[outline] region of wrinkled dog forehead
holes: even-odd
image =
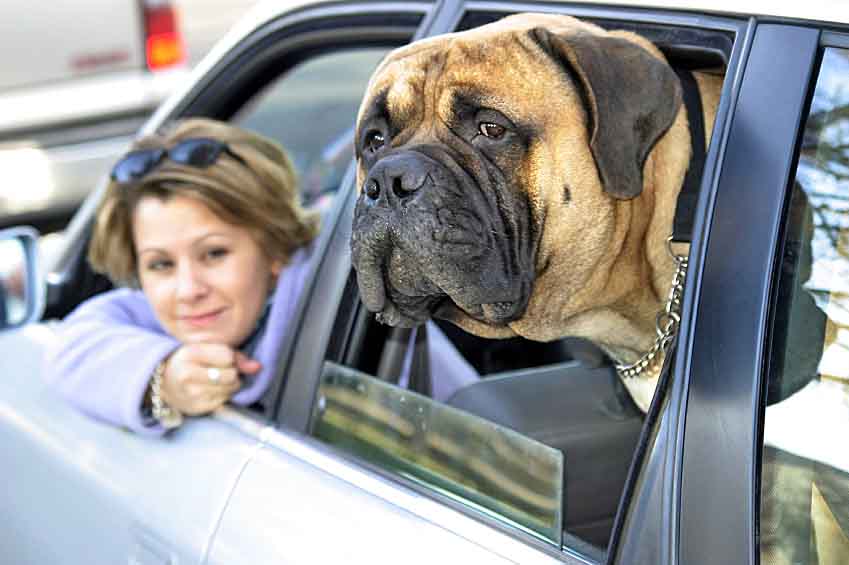
[[[451,94],[458,91],[471,91],[480,97],[480,103],[502,111],[511,118],[520,116],[511,116],[512,101],[519,92],[523,100],[523,113],[535,108],[542,110],[549,108],[552,97],[561,91],[567,96],[574,91],[570,75],[554,65],[537,30],[559,33],[569,30],[595,34],[604,32],[601,28],[566,16],[539,14],[517,14],[474,29],[423,39],[390,52],[374,72],[359,113],[360,121],[368,115],[368,110],[377,103],[383,105],[399,123],[413,119],[429,101],[436,110],[448,111]],[[427,100],[422,96],[441,94],[439,100]],[[571,102],[571,98],[563,102],[565,107]]]

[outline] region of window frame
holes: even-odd
[[[700,269],[692,267],[695,257],[702,255],[707,239],[708,214],[713,204],[733,111],[753,33],[753,20],[701,16],[679,12],[547,3],[498,3],[473,1],[450,5],[428,31],[427,35],[451,32],[468,12],[483,10],[504,13],[527,11],[566,13],[584,18],[616,20],[640,25],[657,24],[702,29],[727,33],[734,37],[714,131],[716,141],[711,144],[706,161],[702,192],[694,232],[690,282],[685,293],[685,311],[695,307]],[[311,293],[322,300],[309,300],[304,318],[312,321],[303,327],[298,347],[285,374],[285,389],[277,416],[278,426],[303,433],[307,428],[321,367],[329,347],[335,357],[344,355],[345,345],[355,331],[354,322],[362,305],[356,300],[356,284],[351,274],[349,245],[350,221],[337,222],[328,239]],[[606,557],[608,562],[632,559],[622,557],[638,546],[639,535],[623,535],[631,525],[624,522],[629,503],[635,505],[645,518],[665,525],[677,524],[679,507],[675,491],[680,492],[681,453],[687,404],[686,380],[692,343],[678,356],[667,408],[661,425],[664,430],[664,444],[655,447],[659,457],[647,457],[655,466],[629,478],[635,491],[621,505],[613,535],[617,537]],[[503,524],[496,519],[481,516],[466,507],[427,488],[393,475],[367,462],[331,450],[337,457],[348,461],[355,467],[372,471],[393,483],[421,494],[475,518],[494,528],[565,562],[595,562],[592,556],[582,555],[567,547],[555,550]],[[336,220],[351,218],[356,198],[352,168],[339,196],[344,199],[336,213]],[[656,543],[667,547],[665,562],[674,562],[678,554],[674,549],[678,531],[661,533]],[[671,479],[675,489],[671,494],[667,488],[662,500],[646,501],[652,498],[651,485],[660,485]],[[692,335],[691,320],[685,318],[681,335],[682,343]],[[309,437],[304,439],[319,446],[323,445]],[[337,327],[337,312],[344,321]],[[618,552],[620,536],[624,553]],[[675,514],[663,516],[669,510]]]

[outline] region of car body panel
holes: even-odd
[[[42,6],[32,6],[24,10],[18,2],[3,2],[0,6],[0,29],[4,45],[11,51],[4,53],[4,62],[0,71],[0,91],[30,88],[37,85],[54,86],[86,76],[132,69],[139,69],[145,66],[142,13],[136,0],[87,0],[83,2],[58,2]],[[109,13],[108,25],[99,15]],[[31,42],[36,36],[40,42],[38,48]],[[4,122],[0,122],[0,129],[4,129]]]
[[[240,478],[217,532],[208,563],[224,565],[237,562],[262,563],[391,563],[402,559],[406,563],[563,563],[555,554],[541,553],[500,532],[360,468],[355,464],[340,458],[313,440],[299,435],[269,429],[264,448],[249,462]],[[417,550],[410,551],[410,540],[415,540]]]
[[[161,560],[136,562],[201,562],[239,473],[261,442],[229,424],[212,418],[194,420],[169,439],[148,438],[96,421],[72,408],[41,380],[41,369],[45,353],[57,337],[51,324],[37,324],[0,335],[0,351],[16,351],[15,357],[0,356],[0,440],[4,447],[4,478],[15,486],[0,490],[0,540],[4,562],[19,564],[70,563],[127,563],[147,555],[159,555]]]

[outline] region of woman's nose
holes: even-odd
[[[208,291],[208,286],[203,277],[203,271],[191,262],[184,262],[178,266],[176,284],[177,294],[177,298],[183,300],[194,300],[205,295]]]

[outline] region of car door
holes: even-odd
[[[488,381],[496,403],[439,402],[384,373],[382,368],[412,349],[411,340],[375,323],[359,301],[350,263],[349,240],[356,189],[348,177],[339,218],[323,243],[323,255],[308,297],[293,354],[281,372],[277,418],[282,430],[270,432],[261,456],[250,462],[234,496],[243,500],[241,514],[225,515],[223,523],[235,533],[252,516],[255,523],[284,525],[273,530],[281,547],[316,561],[385,562],[399,560],[546,563],[672,563],[677,559],[678,479],[682,403],[679,387],[689,374],[682,355],[672,377],[661,387],[656,405],[644,420],[622,396],[609,366],[592,365],[572,348],[570,357],[553,358],[530,367],[515,363]],[[680,66],[723,69],[725,81],[705,167],[703,194],[712,195],[721,168],[743,62],[751,46],[751,23],[743,19],[706,17],[659,11],[642,11],[540,3],[467,3],[445,8],[430,33],[472,28],[513,12],[530,11],[569,13],[611,27],[625,27],[648,35]],[[607,415],[622,424],[606,443],[591,433],[578,450],[559,455],[546,441],[546,433],[578,436],[579,428],[558,428],[568,410],[581,411],[579,402],[563,408],[575,391],[590,394]],[[703,196],[693,232],[694,249],[700,250],[707,239],[710,196]],[[518,348],[499,352],[504,362],[550,355],[531,343],[519,343]],[[542,473],[529,480],[516,465],[517,454]],[[529,426],[504,416],[508,411],[539,417]],[[277,476],[276,488],[267,490],[262,479]],[[696,269],[691,288],[698,288],[701,273]],[[684,316],[694,307],[690,289]],[[554,428],[530,429],[539,422]],[[595,439],[605,448],[593,452]],[[607,459],[591,460],[602,452]],[[269,509],[256,510],[263,501]],[[536,391],[525,384],[538,383]]]
[[[0,495],[0,514],[4,522],[0,542],[5,563],[201,563],[216,558],[222,550],[272,555],[273,536],[263,545],[243,545],[250,522],[241,523],[234,539],[222,528],[223,542],[213,545],[224,510],[237,500],[232,489],[250,461],[263,454],[268,417],[261,409],[225,410],[213,417],[194,419],[164,438],[148,438],[103,424],[73,410],[44,384],[40,377],[46,351],[57,338],[54,322],[47,322],[0,335],[0,382],[0,437],[5,447],[3,477],[7,486]],[[387,49],[409,40],[427,12],[428,5],[348,4],[343,6],[303,7],[287,14],[278,8],[258,15],[253,28],[246,23],[207,63],[207,70],[198,72],[198,79],[163,107],[145,127],[154,128],[169,119],[200,115],[231,120],[277,139],[289,149],[303,182],[306,203],[329,211],[343,171],[348,167],[350,130],[365,80]],[[49,317],[60,316],[86,296],[107,287],[109,283],[89,272],[83,258],[88,235],[72,225],[67,234],[68,244],[52,277]],[[96,193],[75,217],[76,226],[90,222],[98,197]],[[246,561],[227,558],[228,563]]]

